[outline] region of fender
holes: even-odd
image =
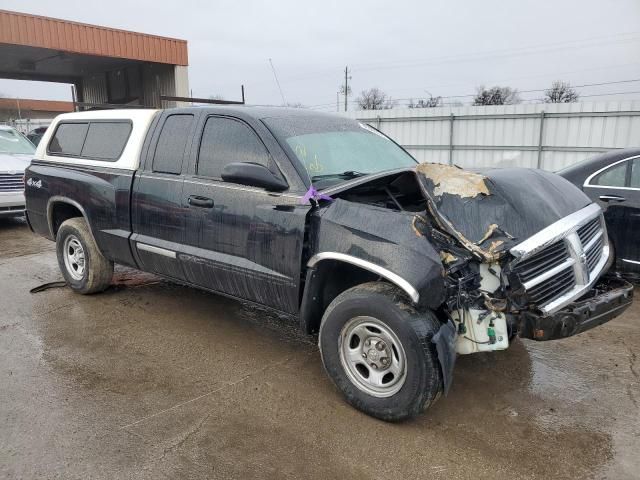
[[[49,232],[52,239],[55,239],[54,227],[53,222],[53,214],[52,214],[54,203],[65,203],[73,206],[79,210],[86,221],[88,225],[90,231],[93,237],[92,227],[88,217],[84,208],[76,201],[64,196],[57,195],[49,198],[47,205],[47,220],[49,228]],[[95,242],[95,235],[94,240]]]
[[[359,284],[383,278],[398,287],[405,292],[412,303],[417,307],[420,300],[420,293],[408,280],[386,268],[379,265],[354,256],[337,252],[322,252],[313,256],[307,263],[306,276],[299,314],[299,321],[301,330],[308,334],[316,332],[320,325],[322,317],[327,306],[336,296],[345,290]]]
[[[397,274],[385,268],[368,261],[346,254],[335,252],[323,252],[315,255],[308,261],[307,266],[310,268],[314,268],[318,262],[330,259],[348,263],[360,267],[386,279],[400,288],[409,296],[414,304],[419,303],[420,294],[412,284]]]

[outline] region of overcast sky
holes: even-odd
[[[478,85],[509,85],[522,91],[546,88],[556,78],[578,85],[640,79],[640,0],[503,0],[394,1],[272,0],[263,2],[236,0],[163,2],[159,1],[88,0],[74,1],[0,0],[0,8],[184,39],[188,41],[190,86],[195,97],[221,96],[236,100],[244,83],[249,104],[279,104],[283,103],[268,60],[272,58],[287,102],[300,103],[320,109],[336,110],[336,94],[347,64],[351,68],[353,99],[364,89],[377,86],[404,104],[405,99],[429,96],[458,96],[472,94]],[[69,99],[68,85],[0,80],[0,93],[26,98]],[[640,93],[603,97],[585,95],[640,91],[640,81],[579,88],[584,100],[640,98]],[[541,92],[522,93],[524,99],[540,98]]]

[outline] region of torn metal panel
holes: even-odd
[[[408,212],[402,212],[336,198],[334,202],[316,212],[318,223],[313,242],[313,253],[326,252],[344,253],[380,266],[398,275],[411,284],[420,294],[420,303],[436,309],[444,300],[444,290],[443,269],[439,253],[426,238],[421,235],[414,225],[415,214]]]
[[[448,165],[422,164],[416,167],[416,176],[428,204],[428,209],[440,227],[460,241],[464,246],[484,260],[491,262],[502,258],[511,247],[531,236],[556,221],[590,204],[588,197],[568,182],[554,174],[539,170],[516,168],[479,170],[472,172]]]
[[[456,352],[456,328],[453,321],[447,319],[447,323],[443,323],[440,327],[439,331],[433,336],[432,341],[435,345],[443,377],[443,392],[446,396],[451,388],[453,371],[457,355]]]

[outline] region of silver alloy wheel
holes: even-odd
[[[74,280],[80,280],[83,278],[85,270],[85,254],[82,245],[76,236],[72,235],[68,235],[64,241],[63,252],[65,266],[68,272]]]
[[[406,378],[406,356],[402,345],[395,333],[383,321],[366,315],[353,318],[346,322],[341,331],[339,340],[340,359],[343,369],[353,384],[362,391],[375,397],[384,398],[396,394],[402,387]]]

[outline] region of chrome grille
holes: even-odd
[[[566,268],[556,275],[541,283],[526,290],[531,301],[537,305],[543,305],[547,303],[557,296],[565,293],[572,289],[575,285],[575,275],[572,268]]]
[[[600,208],[593,204],[553,224],[510,250],[517,259],[511,269],[518,279],[524,289],[528,302],[545,313],[553,313],[583,294],[598,277],[604,268],[609,252],[606,240],[606,231]]]
[[[537,253],[519,263],[514,271],[516,271],[520,277],[522,283],[528,282],[534,279],[538,276],[546,271],[556,267],[566,261],[568,255],[567,248],[564,242],[558,242],[543,249]]]
[[[597,264],[599,259],[602,255],[604,244],[604,238],[601,234],[592,245],[585,251],[586,257],[587,265],[590,272],[592,272]]]
[[[0,192],[16,191],[20,191],[24,190],[23,174],[14,174],[0,173]]]
[[[586,224],[578,228],[577,232],[580,239],[583,245],[588,244],[593,238],[601,229],[600,218],[598,217],[590,221]]]

